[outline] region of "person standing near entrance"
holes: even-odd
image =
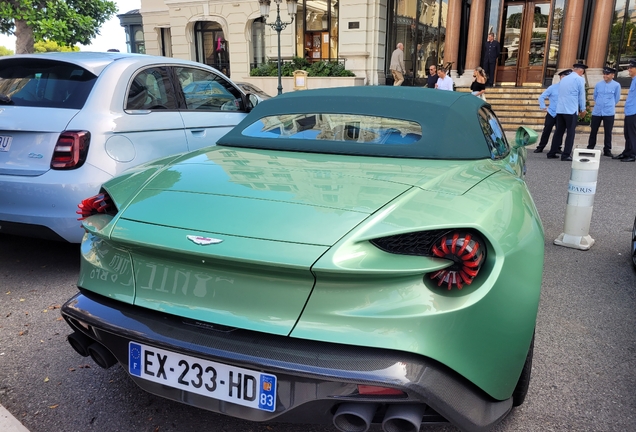
[[[494,33],[490,32],[487,38],[484,49],[483,69],[485,70],[487,76],[487,80],[486,85],[492,87],[494,82],[495,70],[496,65],[501,51],[499,42],[494,39]]]
[[[620,84],[614,80],[616,70],[606,66],[603,70],[603,80],[598,82],[594,89],[594,98],[595,104],[592,112],[591,125],[591,129],[587,149],[594,149],[597,139],[597,135],[600,124],[603,123],[604,133],[604,141],[603,156],[612,157],[611,148],[612,131],[615,118],[615,105],[620,101],[621,88]]]
[[[435,86],[438,80],[437,68],[436,65],[431,65],[428,70],[429,70],[429,74],[427,78],[427,87],[430,88],[435,88]]]
[[[404,50],[403,43],[398,43],[396,48],[393,52],[391,57],[390,68],[392,75],[394,79],[394,86],[400,86],[404,81],[405,68],[403,48]]]
[[[558,82],[548,87],[539,97],[538,99],[541,110],[546,112],[543,131],[538,145],[534,152],[535,153],[541,153],[546,146],[550,135],[556,123],[556,113],[558,98],[559,83]],[[561,79],[571,73],[573,69],[567,69],[562,71],[558,74]],[[545,102],[546,98],[549,102],[547,109],[545,103]],[[562,152],[558,149],[557,154]]]
[[[438,69],[438,79],[435,85],[435,88],[441,90],[453,91],[453,82],[452,78],[447,75],[447,71],[444,67],[440,66]]]
[[[556,129],[547,158],[551,159],[558,158],[557,151],[560,149],[563,142],[563,135],[567,132],[564,149],[561,155],[561,161],[572,161],[571,152],[573,147],[575,132],[577,121],[577,112],[580,117],[586,113],[585,94],[585,82],[583,75],[587,66],[581,63],[577,63],[573,65],[573,72],[562,79],[559,84],[557,106]]]
[[[613,157],[613,159],[618,159],[624,162],[632,162],[636,161],[636,60],[630,60],[628,71],[629,75],[632,79],[628,93],[624,109],[625,118],[624,119],[624,126],[625,148],[623,152]]]

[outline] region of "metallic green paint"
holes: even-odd
[[[427,191],[412,191],[393,202],[382,216],[359,227],[332,248],[312,267],[317,279],[316,286],[302,316],[294,330],[293,337],[369,346],[386,347],[418,353],[437,360],[453,368],[497,399],[503,400],[510,397],[522,368],[534,328],[540,292],[543,261],[543,231],[533,202],[522,182],[507,173],[502,172],[477,185],[469,194],[440,200],[438,195]],[[385,254],[387,259],[396,259],[394,255],[374,251],[365,240],[384,235],[428,229],[452,228],[472,227],[484,236],[488,244],[487,261],[472,285],[450,292],[438,287],[424,274],[376,277],[372,271],[352,275],[339,271],[344,263],[359,267],[370,258],[378,260],[374,255]]]
[[[452,161],[380,158],[238,149],[219,146],[190,154],[159,170],[156,165],[138,169],[128,181],[113,180],[105,185],[120,210],[113,219],[89,217],[84,224],[90,230],[82,249],[81,287],[137,305],[201,321],[301,338],[406,351],[429,357],[447,365],[499,400],[509,398],[520,374],[533,333],[539,299],[543,261],[543,231],[535,206],[521,178],[525,149],[514,150],[502,160]],[[472,285],[452,291],[436,287],[427,274],[451,264],[448,260],[390,254],[375,248],[368,240],[379,237],[422,230],[468,228],[481,233],[487,246],[487,260]],[[214,237],[224,242],[202,247],[186,239],[187,235]]]

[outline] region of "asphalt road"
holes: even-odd
[[[545,154],[529,154],[527,180],[543,221],[546,237],[546,253],[543,290],[537,325],[532,381],[526,403],[514,411],[494,431],[632,431],[636,430],[636,279],[629,255],[630,234],[636,211],[636,165],[602,158],[590,232],[596,242],[588,252],[553,245],[553,240],[562,232],[570,163],[546,159]],[[136,387],[120,367],[104,370],[73,352],[65,339],[70,330],[60,317],[59,306],[76,292],[75,284],[79,269],[78,246],[0,235],[0,403],[32,432],[69,431],[144,431],[155,432],[174,431],[247,432],[336,431],[330,425],[257,424],[240,421],[155,397]],[[450,426],[422,427],[422,431],[456,431]]]

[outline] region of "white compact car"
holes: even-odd
[[[75,211],[81,200],[98,192],[101,184],[122,171],[147,161],[212,145],[239,122],[259,100],[255,95],[247,94],[216,69],[199,63],[164,57],[119,53],[74,52],[8,56],[0,58],[0,232],[79,243],[84,235]],[[208,86],[194,85],[206,82],[214,83]]]

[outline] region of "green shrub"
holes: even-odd
[[[307,59],[300,57],[294,57],[291,61],[283,62],[281,66],[281,76],[293,76],[294,70],[306,70],[309,77],[355,77],[354,73],[345,69],[343,64],[335,61],[322,61],[311,63]],[[270,59],[269,61],[255,68],[250,71],[250,76],[278,76],[277,62]]]

